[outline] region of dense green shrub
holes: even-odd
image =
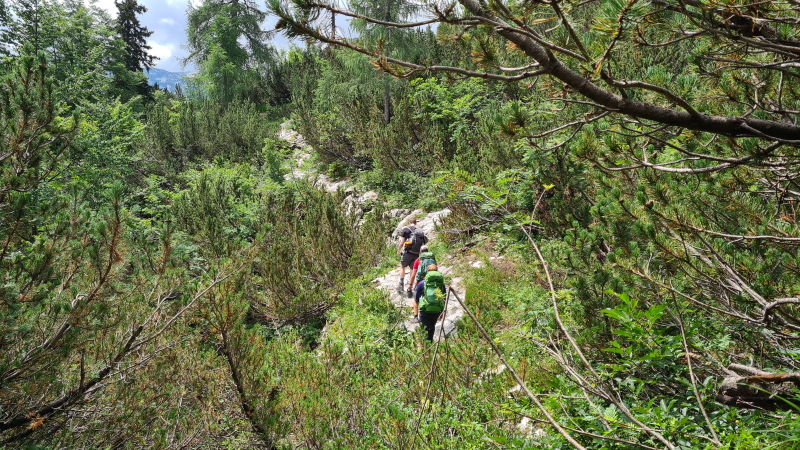
[[[268,176],[277,180],[282,176],[279,167],[284,151],[280,144],[274,143],[274,136],[277,131],[274,123],[257,111],[255,104],[243,101],[235,101],[225,106],[207,101],[196,101],[183,98],[174,100],[167,99],[149,107],[147,114],[147,127],[143,138],[137,143],[152,169],[171,177],[198,164],[217,160],[251,164],[257,167],[263,167]]]
[[[253,268],[257,288],[253,300],[253,306],[262,320],[275,320],[293,322],[304,322],[324,315],[327,310],[334,306],[339,292],[347,282],[378,262],[382,254],[373,251],[383,245],[386,226],[382,210],[377,207],[365,215],[342,201],[344,197],[341,193],[334,195],[301,184],[295,191],[285,190],[269,193],[264,199],[266,207],[259,217],[262,226],[255,244],[260,256]]]

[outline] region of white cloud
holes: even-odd
[[[151,40],[147,42],[151,47],[149,53],[163,60],[170,58],[172,55],[172,50],[174,46],[170,44],[165,45],[161,45]]]
[[[104,9],[110,13],[111,15],[115,17],[117,13],[117,9],[115,5],[114,0],[97,0],[94,6]]]
[[[160,21],[158,22],[169,25],[173,25],[175,24],[175,20],[171,18],[162,18],[158,20]]]

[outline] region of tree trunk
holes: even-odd
[[[384,74],[384,121],[385,125],[389,124],[391,120],[391,108],[390,85],[390,79]],[[386,0],[386,7],[384,19],[387,23],[391,21],[391,0]],[[388,45],[391,28],[387,27],[386,31],[384,47],[384,54],[386,51],[386,45]]]
[[[796,389],[800,384],[800,373],[771,373],[759,371],[749,367],[736,365],[730,368],[743,372],[747,372],[751,376],[738,376],[734,375],[726,377],[717,390],[716,401],[726,405],[740,408],[770,410],[768,411],[794,409],[800,400]]]
[[[389,78],[384,74],[385,81],[384,86],[384,121],[385,125],[389,125],[391,118],[391,107],[390,88],[389,84],[390,82]]]

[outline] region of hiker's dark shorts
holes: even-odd
[[[401,258],[401,266],[406,267],[411,267],[416,259],[418,259],[419,255],[414,253],[409,252],[405,251],[407,252],[404,252]]]

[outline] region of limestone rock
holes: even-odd
[[[277,137],[282,140],[286,141],[290,144],[295,147],[301,148],[306,147],[306,143],[304,137],[294,130],[290,128],[292,123],[288,121],[280,125],[281,128],[277,134]]]

